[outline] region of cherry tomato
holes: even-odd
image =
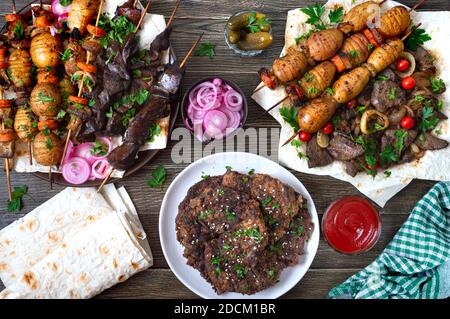
[[[407,77],[403,78],[402,82],[401,83],[403,88],[407,90],[411,90],[412,89],[416,86],[416,82],[414,78],[410,76],[411,77]]]
[[[298,137],[300,141],[305,142],[307,142],[311,140],[312,136],[311,134],[307,132],[301,131]]]
[[[358,105],[358,101],[356,99],[352,99],[354,100],[349,101],[346,106],[347,106],[348,109],[352,109],[354,108]]]
[[[373,170],[372,169],[374,170],[378,170],[379,167],[378,163],[375,163],[373,167],[371,167],[366,161],[365,167],[369,170]]]
[[[410,63],[407,59],[401,58],[397,60],[396,65],[396,69],[401,72],[404,72],[409,69],[410,65]]]
[[[328,135],[333,133],[334,129],[334,127],[332,123],[327,123],[329,124],[326,124],[322,131],[323,131],[323,133]]]
[[[415,124],[415,119],[409,116],[405,116],[401,121],[400,124],[402,127],[403,128],[408,130],[413,128]]]

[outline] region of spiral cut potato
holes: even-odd
[[[389,38],[396,37],[402,34],[407,30],[411,23],[411,18],[408,9],[402,6],[396,6],[389,10],[381,16],[380,26],[378,30],[385,38]]]
[[[363,67],[359,67],[354,69],[348,73],[341,76],[335,83],[333,87],[334,93],[333,97],[336,102],[342,104],[346,103],[358,96],[364,89],[369,82],[371,77],[371,73],[367,68]]]
[[[56,67],[60,63],[61,45],[60,40],[58,36],[53,36],[48,32],[43,32],[38,34],[32,38],[31,43],[30,51],[32,60],[35,65],[39,68]]]
[[[343,43],[344,39],[344,35],[341,30],[335,29],[329,29],[314,33],[313,33],[307,41],[306,45],[309,51],[310,57],[316,61],[324,61],[333,57],[336,53],[341,47]]]
[[[36,130],[32,128],[31,122],[30,111],[25,108],[19,107],[17,110],[14,121],[14,129],[19,139],[26,141],[29,141],[31,137]]]
[[[340,59],[345,67],[346,70],[352,69],[367,61],[370,54],[369,47],[370,42],[367,39],[362,33],[356,33],[347,39],[344,43],[341,49],[337,56],[332,59]]]
[[[320,130],[324,125],[330,121],[334,114],[338,105],[334,99],[327,97],[322,98],[318,98],[312,101],[308,104],[300,109],[298,113],[298,123],[301,130],[310,133],[314,133]]]
[[[296,46],[292,46],[288,48],[285,56],[281,58],[275,60],[273,64],[273,72],[277,79],[283,83],[286,83],[295,79],[299,77],[305,71],[307,64],[307,58],[305,54]]]
[[[313,99],[319,96],[329,87],[333,80],[336,73],[336,69],[334,65],[329,61],[325,61],[315,67],[305,74],[303,78],[299,82],[300,87],[304,90],[305,96],[309,99]]]
[[[30,100],[30,105],[34,114],[35,114],[39,117],[43,117],[48,118],[54,117],[58,114],[60,107],[62,101],[61,96],[59,89],[56,85],[49,83],[40,83],[42,84],[37,84],[31,93]]]
[[[367,66],[373,76],[374,76],[384,70],[398,59],[404,50],[404,44],[399,38],[394,40],[389,40],[384,44],[374,50],[367,60]]]
[[[83,36],[85,35],[87,26],[94,18],[96,16],[99,5],[100,0],[73,0],[71,6],[67,20],[67,23],[71,33],[75,28],[79,30],[80,34]]]
[[[32,82],[32,64],[30,60],[30,54],[26,50],[20,49],[16,49],[10,54],[9,61],[10,79],[13,83],[16,88],[21,88],[30,86]]]
[[[376,2],[372,1],[368,1],[354,7],[347,13],[338,27],[341,31],[347,34],[361,31],[366,28],[369,22],[374,20],[380,10],[379,6]]]

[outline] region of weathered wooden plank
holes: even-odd
[[[108,290],[97,297],[100,298],[162,298],[185,299],[198,298],[195,294],[190,291],[177,279],[173,273],[168,270],[153,269],[149,269],[131,278],[127,281]],[[330,289],[339,284],[358,271],[357,269],[334,269],[318,270],[310,269],[296,286],[281,298],[290,298],[294,299],[305,298],[325,298]]]

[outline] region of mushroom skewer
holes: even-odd
[[[303,131],[310,133],[316,132],[331,119],[336,109],[338,104],[344,104],[356,97],[362,92],[369,81],[371,76],[374,77],[385,69],[391,64],[395,62],[404,50],[404,46],[403,41],[422,24],[419,24],[414,27],[401,39],[396,39],[390,40],[381,46],[374,50],[365,64],[340,77],[334,84],[332,96],[313,100],[299,111],[298,118],[300,129],[291,136],[283,145],[284,146],[291,142],[295,137]],[[319,116],[313,121],[312,113],[316,114],[321,113],[321,117]]]
[[[140,119],[131,122],[126,134],[125,141],[126,142],[127,137],[132,135],[135,137],[140,133],[134,132],[127,134],[130,127],[134,125],[139,126],[139,122],[145,121],[150,123],[153,118],[159,118],[158,115],[164,114],[164,103],[167,107],[170,98],[170,94],[176,93],[178,89],[178,85],[175,85],[168,94],[168,96],[157,96],[146,105],[135,117]],[[204,34],[202,33],[190,49],[182,61],[179,66],[175,63],[167,68],[161,76],[159,82],[165,75],[169,76],[176,76],[176,73],[181,74],[188,60],[200,42]],[[134,140],[131,144],[133,148],[132,150],[127,150],[126,158],[134,158],[134,154],[137,152],[141,145]],[[98,188],[97,192],[100,192],[111,176],[115,169],[113,164],[113,167]],[[116,152],[121,152],[120,147],[128,147],[123,144],[115,149],[110,155]],[[131,128],[138,132],[140,128]],[[146,133],[148,130],[146,127],[145,129]]]

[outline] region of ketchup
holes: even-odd
[[[381,229],[381,224],[379,214],[369,201],[358,196],[347,196],[332,203],[323,217],[322,224],[323,234],[330,245],[336,250],[342,253],[349,254],[355,254],[365,252],[371,249],[375,244],[379,237]]]

